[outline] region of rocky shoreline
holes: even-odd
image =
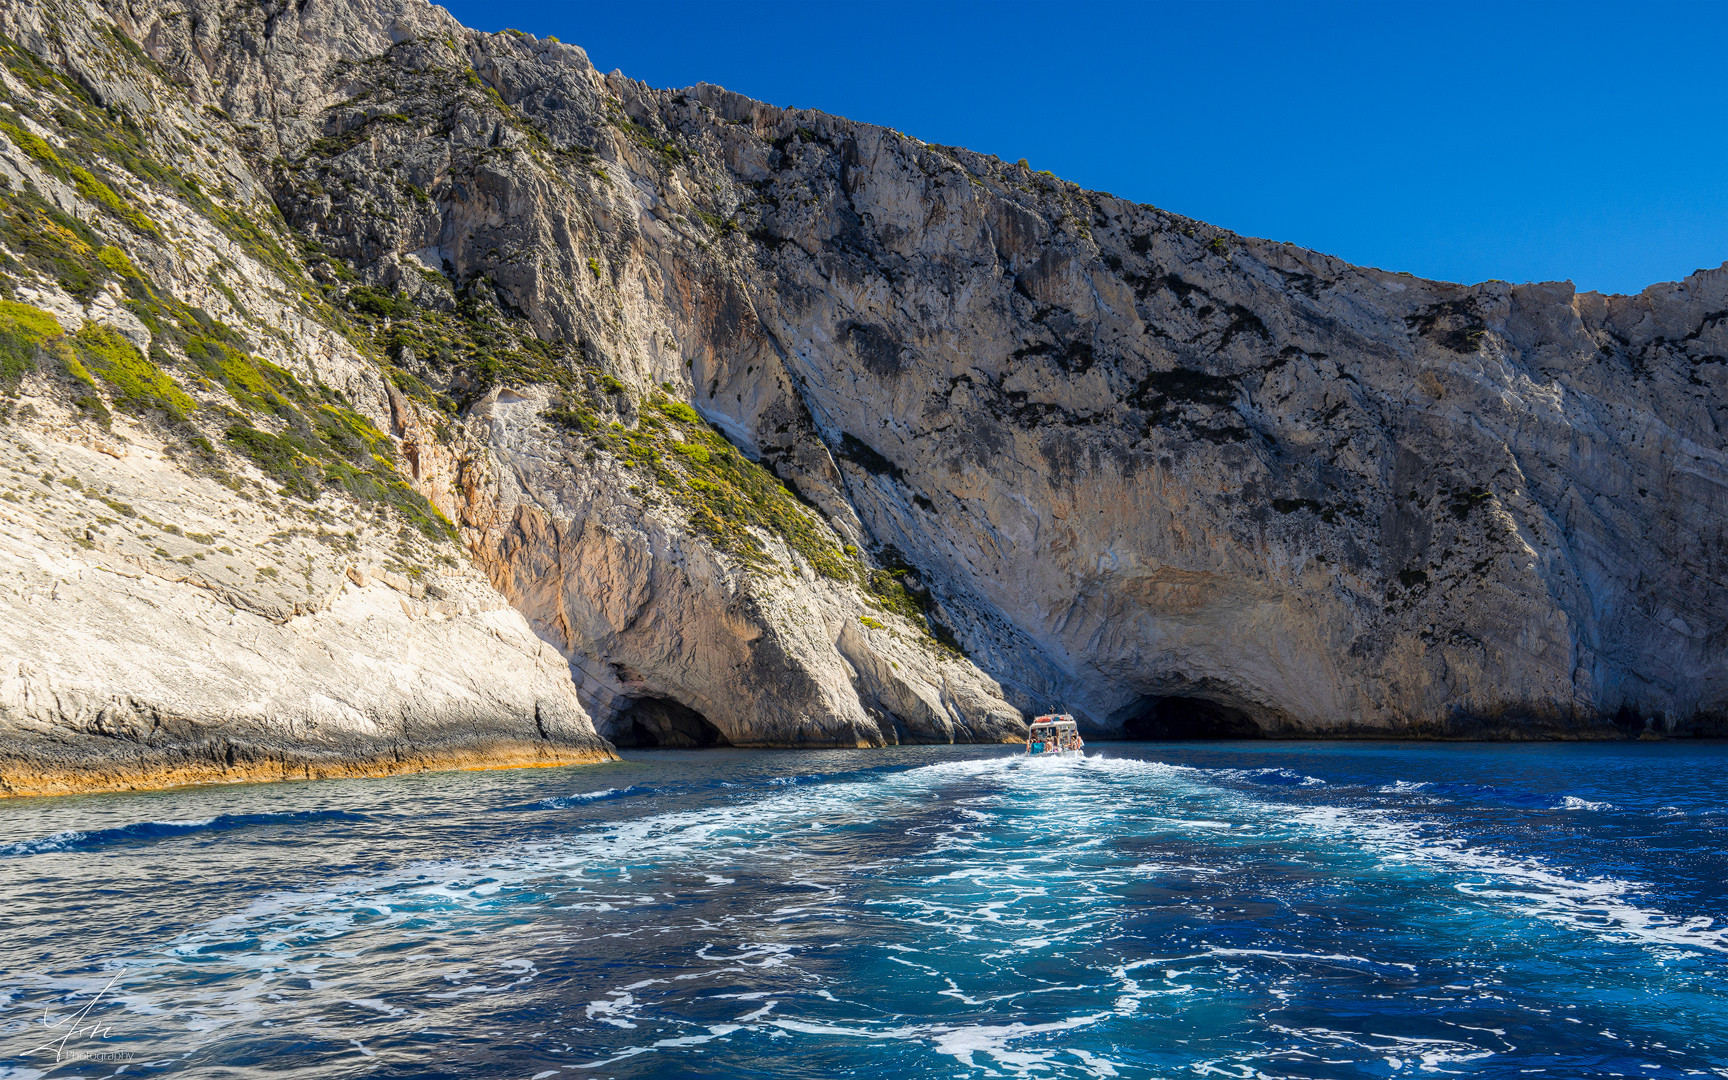
[[[42,796],[163,789],[188,785],[249,783],[387,776],[424,772],[503,769],[582,765],[617,759],[615,754],[600,742],[566,745],[545,741],[463,738],[446,747],[416,739],[392,747],[359,743],[321,747],[245,744],[226,736],[201,742],[130,743],[94,735],[8,750],[0,758],[0,797]]]

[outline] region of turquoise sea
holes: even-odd
[[[1718,743],[1504,744],[1230,742],[1094,744],[1084,762],[1024,762],[1007,746],[831,752],[643,751],[608,766],[194,789],[0,803],[0,1076],[259,1077],[1444,1077],[1728,1077],[1728,745]]]

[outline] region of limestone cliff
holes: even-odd
[[[126,410],[182,472],[230,475],[269,513],[372,544],[410,543],[390,558],[461,579],[475,567],[560,659],[599,732],[624,742],[842,745],[1014,738],[1022,709],[1071,708],[1093,734],[1215,732],[1536,736],[1720,730],[1727,714],[1723,405],[1728,345],[1728,269],[1626,297],[1575,293],[1569,284],[1459,286],[1353,266],[1305,249],[1240,236],[987,157],[815,112],[776,109],[708,85],[667,91],[596,71],[579,48],[520,33],[479,34],[415,0],[317,0],[306,5],[44,0],[0,6],[7,56],[8,277],[25,358],[11,430],[90,444]],[[123,385],[84,363],[106,328],[130,341],[153,379]],[[76,218],[87,255],[67,267],[41,251],[54,212]],[[336,612],[322,593],[271,608],[290,625]],[[28,334],[32,310],[61,318],[54,334]],[[304,663],[287,640],[267,644],[284,669]],[[18,510],[46,538],[46,509]],[[198,586],[234,611],[241,594]],[[386,535],[347,528],[371,514]]]
[[[244,163],[172,94],[139,48],[103,21],[55,22],[40,11],[1,8],[9,33],[35,40],[49,62],[6,40],[0,86],[0,480],[0,794],[15,795],[217,781],[378,774],[416,769],[589,762],[613,756],[579,703],[564,663],[469,563],[448,522],[398,474],[404,449],[388,436],[391,390],[333,310],[303,280],[288,232],[254,216],[261,192]],[[65,76],[81,62],[100,73],[87,84]],[[50,42],[78,61],[58,68]]]
[[[210,780],[375,773],[414,768],[576,762],[611,756],[588,711],[625,743],[844,745],[1013,738],[1022,723],[991,680],[930,634],[912,594],[665,388],[622,382],[581,337],[536,324],[490,288],[464,288],[411,255],[364,262],[346,250],[374,228],[408,227],[429,193],[389,168],[373,177],[350,236],[294,230],[273,201],[305,154],[354,143],[324,130],[325,71],[374,65],[377,54],[407,40],[448,52],[466,33],[434,9],[307,8],[287,38],[269,9],[126,10],[53,3],[0,5],[0,292],[0,499],[0,792],[13,794]],[[443,86],[488,113],[495,99],[456,72]]]

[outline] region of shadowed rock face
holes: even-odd
[[[730,745],[722,732],[700,714],[674,701],[652,698],[643,698],[634,701],[620,713],[614,724],[614,741],[623,746],[642,747],[699,748]]]
[[[1197,697],[1143,698],[1123,708],[1113,719],[1126,738],[1145,740],[1238,739],[1262,737],[1264,732],[1260,724],[1248,713],[1207,698]]]
[[[369,325],[394,366],[460,406],[451,436],[437,414],[389,388],[371,391],[419,489],[456,523],[471,557],[538,634],[564,654],[600,731],[618,738],[789,745],[1009,739],[1024,731],[1017,709],[1072,711],[1091,735],[1599,735],[1621,730],[1719,731],[1727,718],[1723,388],[1728,376],[1728,270],[1704,271],[1631,297],[1576,293],[1568,283],[1456,285],[1358,267],[1291,245],[1254,240],[979,155],[814,112],[776,109],[711,86],[663,91],[593,69],[579,48],[521,35],[472,33],[424,3],[341,0],[279,9],[204,4],[50,5],[114,23],[167,71],[242,189],[266,191],[291,228],[340,259],[355,281],[325,281],[358,320],[358,282],[391,299]],[[811,519],[731,509],[696,462],[705,426],[681,418],[683,403],[798,495]],[[82,53],[30,28],[29,8],[6,29],[129,110],[161,107]],[[518,349],[487,359],[439,344],[432,316],[486,322]],[[521,363],[530,339],[564,348],[550,368]],[[734,524],[758,537],[762,558],[743,557]]]

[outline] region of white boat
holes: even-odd
[[[1026,748],[1026,756],[1032,758],[1082,758],[1084,744],[1073,716],[1066,714],[1039,715],[1030,727]]]

